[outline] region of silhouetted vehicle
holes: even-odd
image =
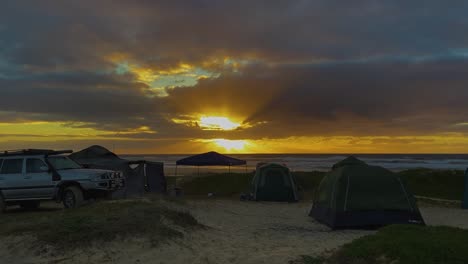
[[[4,211],[6,206],[15,205],[19,205],[24,208],[31,209],[38,208],[41,201],[48,200],[54,200],[57,202],[62,202],[65,208],[72,208],[79,207],[87,199],[107,196],[114,191],[124,187],[124,180],[121,172],[107,170],[91,169],[85,169],[75,162],[63,154],[73,152],[71,151],[62,151],[31,149],[26,150],[12,151],[5,151],[0,153],[0,213]]]

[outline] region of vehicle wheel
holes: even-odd
[[[81,189],[79,187],[75,186],[70,186],[65,189],[63,195],[63,204],[65,208],[75,208],[79,207],[83,204],[84,200],[83,193]]]
[[[2,195],[0,193],[0,214],[4,213],[6,208],[6,204]]]
[[[40,201],[27,201],[20,203],[20,207],[24,209],[29,210],[36,209],[40,207]]]

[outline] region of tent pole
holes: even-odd
[[[200,173],[200,168],[199,170],[200,166],[197,166],[197,174],[198,178],[200,174],[199,171]]]
[[[228,169],[229,174],[231,174],[231,166],[229,164]]]

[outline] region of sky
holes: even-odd
[[[445,1],[374,1],[368,0],[346,1],[322,0],[273,1],[269,0],[247,1],[200,0],[196,1],[103,0],[43,1],[3,1],[0,10],[0,149],[45,148],[78,150],[97,143],[119,153],[195,153],[213,150],[228,153],[468,153],[468,1]]]

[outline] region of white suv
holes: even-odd
[[[102,196],[107,196],[112,192],[123,187],[124,183],[123,173],[107,170],[89,169],[85,169],[75,162],[63,154],[73,152],[71,151],[57,151],[49,150],[27,149],[29,150],[11,151],[5,151],[0,153],[0,213],[2,213],[8,205],[19,205],[24,208],[37,208],[42,200],[54,200],[58,202],[63,202],[64,208],[72,208],[80,206],[85,199],[96,198]]]

